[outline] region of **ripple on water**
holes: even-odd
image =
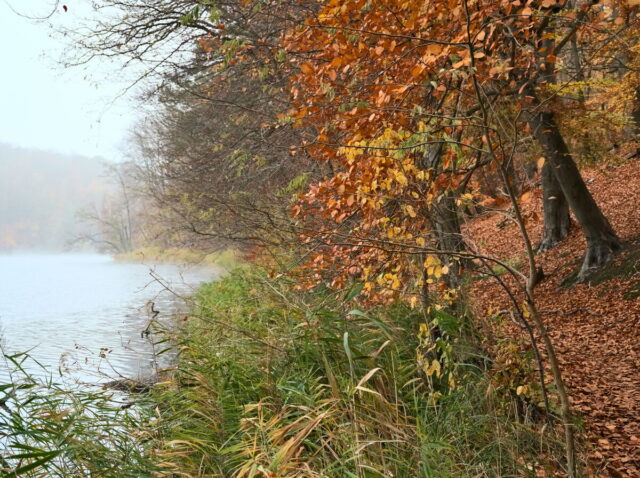
[[[166,264],[155,266],[114,262],[109,256],[89,254],[37,255],[0,255],[0,317],[5,353],[28,352],[51,373],[56,374],[60,368],[66,370],[69,377],[77,380],[94,382],[104,374],[112,377],[118,374],[135,377],[148,374],[152,369],[153,347],[150,341],[139,336],[149,319],[144,305],[152,299],[160,312],[159,319],[166,320],[185,308],[185,304],[149,274],[152,269],[172,290],[181,295],[189,294],[199,283],[213,279],[219,274],[215,269],[199,266],[182,267]],[[6,378],[7,366],[0,363],[0,378]],[[31,363],[29,370],[41,374],[47,373]]]

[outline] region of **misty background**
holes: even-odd
[[[79,220],[79,211],[92,205],[99,205],[105,200],[105,194],[110,188],[108,179],[104,176],[103,161],[98,158],[90,158],[76,155],[21,148],[5,144],[0,144],[0,252],[35,250],[42,251],[60,251],[68,249],[74,238],[84,233],[90,226]]]
[[[135,100],[137,88],[132,88],[140,74],[133,66],[124,70],[120,64],[106,62],[70,67],[65,64],[72,60],[72,46],[59,31],[81,25],[93,14],[89,2],[66,2],[68,11],[60,10],[44,22],[26,18],[47,15],[55,3],[44,1],[22,1],[8,0],[0,3],[0,62],[7,67],[0,76],[0,253],[24,251],[60,252],[68,249],[76,237],[89,234],[90,225],[79,220],[79,211],[101,210],[111,182],[105,176],[105,164],[116,164],[125,161],[127,139],[139,115]],[[87,245],[76,244],[75,248],[87,249]]]

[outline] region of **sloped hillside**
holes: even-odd
[[[537,299],[555,345],[569,386],[572,404],[582,416],[589,440],[587,453],[591,461],[593,476],[640,477],[640,215],[637,208],[640,203],[640,164],[634,159],[621,165],[583,171],[586,182],[625,245],[625,249],[614,263],[592,276],[589,282],[582,284],[571,284],[572,275],[580,265],[585,245],[581,232],[575,224],[569,238],[560,245],[537,258],[545,273],[544,281],[537,286]],[[504,215],[496,213],[473,222],[469,231],[482,248],[516,265],[523,259],[512,255],[522,242],[515,224],[507,225],[500,234],[496,234],[496,223],[503,221]],[[478,313],[483,314],[491,307],[503,308],[509,306],[500,289],[491,281],[483,281],[474,287],[475,303]],[[525,208],[530,233],[535,240],[541,236],[541,201],[539,197]]]

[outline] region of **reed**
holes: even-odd
[[[515,405],[492,390],[490,373],[475,359],[449,365],[455,372],[455,383],[427,376],[417,363],[416,352],[421,347],[419,330],[426,318],[419,312],[399,304],[362,311],[355,309],[349,293],[341,296],[327,290],[300,294],[286,278],[268,280],[254,270],[240,269],[218,282],[202,287],[197,297],[198,309],[182,332],[180,364],[172,382],[155,391],[163,427],[157,453],[168,468],[166,477],[178,472],[186,476],[229,477],[481,477],[536,476],[545,466],[550,474],[554,458],[562,455],[561,444],[541,438],[538,424],[517,422]],[[448,341],[465,354],[453,354],[453,360],[469,359],[471,345],[460,341],[469,335],[452,331]]]

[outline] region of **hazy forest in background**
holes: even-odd
[[[98,158],[88,158],[37,150],[30,150],[0,144],[0,251],[37,251],[58,252],[68,249],[74,238],[86,233],[90,228],[79,220],[79,210],[100,207],[110,186],[104,175],[104,166]]]

